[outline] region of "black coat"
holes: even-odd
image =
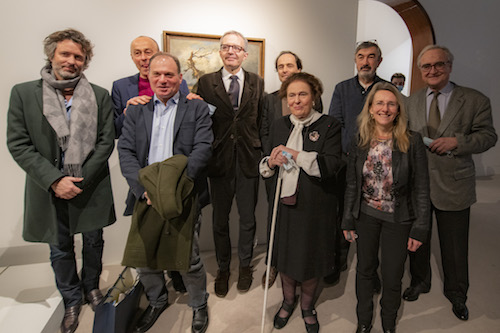
[[[393,192],[395,199],[394,221],[398,223],[412,221],[410,237],[422,242],[426,241],[427,236],[430,225],[430,214],[429,179],[426,154],[426,148],[423,143],[420,134],[410,131],[410,146],[407,153],[399,152],[395,141],[392,153]],[[353,140],[349,154],[347,170],[347,185],[344,199],[345,201],[342,229],[347,230],[356,230],[356,221],[359,217],[361,203],[363,178],[362,171],[370,148],[358,148],[357,140]]]

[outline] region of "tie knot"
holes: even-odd
[[[433,98],[435,99],[439,98],[438,97],[441,93],[438,91],[433,91],[433,96],[434,94]]]
[[[229,78],[233,81],[237,81],[238,80],[238,76],[234,75],[233,75]]]

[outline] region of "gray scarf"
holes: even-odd
[[[63,171],[65,175],[76,177],[82,177],[82,166],[85,160],[94,149],[97,135],[97,104],[94,92],[89,82],[83,74],[73,79],[67,80],[56,80],[51,68],[45,66],[41,71],[43,83],[43,113],[51,126],[57,134],[58,143],[64,155],[64,164]],[[74,88],[73,98],[70,121],[67,121],[65,101],[62,91],[68,88]]]

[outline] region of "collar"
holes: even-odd
[[[176,94],[167,101],[166,106],[168,106],[174,104],[178,104],[180,96],[179,90]],[[153,98],[154,102],[155,105],[159,104],[157,103],[164,105],[162,101],[158,99],[156,93],[155,93]]]
[[[455,84],[450,81],[449,81],[443,89],[439,90],[440,93],[444,95],[450,95],[453,90],[455,86]],[[426,94],[426,96],[428,96],[433,93],[433,90],[429,87],[427,87]]]
[[[242,82],[244,77],[244,73],[242,68],[240,66],[240,68],[238,72],[234,74],[232,74],[223,67],[222,70],[222,76],[223,80],[227,79],[228,81],[230,76],[235,75],[237,76],[240,82]]]

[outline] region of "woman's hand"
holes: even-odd
[[[411,238],[409,238],[408,241],[408,250],[412,252],[415,252],[422,244],[423,243],[415,239]]]
[[[283,155],[283,151],[285,151],[291,154],[294,161],[296,161],[299,151],[294,150],[286,147],[283,145],[279,145],[273,149],[268,160],[268,164],[270,168],[273,168],[277,166],[281,167],[282,165],[287,163],[287,158]]]
[[[358,238],[358,236],[355,231],[356,230],[343,230],[343,232],[344,236],[347,241],[351,242],[355,241],[356,238]]]

